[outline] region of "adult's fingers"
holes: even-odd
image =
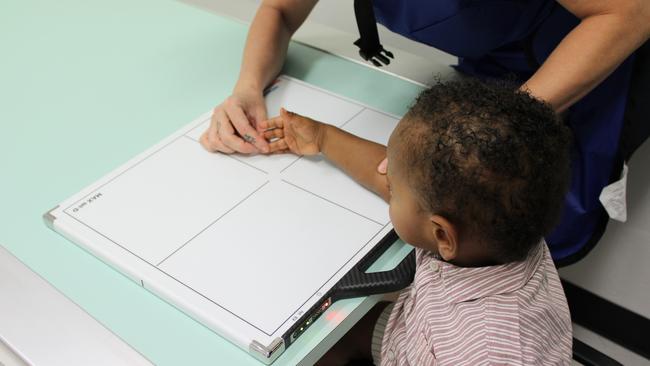
[[[252,126],[257,129],[258,133],[262,131],[259,126],[260,122],[267,120],[267,110],[263,100],[259,103],[257,103],[250,108],[250,113],[253,120]]]
[[[246,154],[251,154],[258,151],[253,145],[245,141],[234,133],[235,131],[227,114],[222,108],[218,108],[214,114],[214,118],[216,118],[216,124],[219,137],[225,146],[234,151]]]
[[[220,152],[230,154],[235,152],[229,148],[221,142],[218,136],[214,138],[209,138],[208,130],[201,135],[200,140],[201,145],[209,152]]]
[[[246,115],[239,105],[230,104],[226,106],[225,110],[232,124],[239,134],[246,142],[251,144],[260,152],[267,153],[269,149],[268,144],[258,133],[256,130],[251,124]]]
[[[231,153],[235,152],[223,143],[219,137],[217,127],[217,120],[213,114],[210,125],[206,131],[202,134],[199,140],[201,144],[206,150],[210,152],[215,152]]]

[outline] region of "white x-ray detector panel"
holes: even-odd
[[[157,294],[240,347],[267,363],[272,362],[297,335],[296,328],[307,312],[321,306],[328,307],[325,296],[348,271],[392,230],[386,203],[356,183],[322,157],[299,157],[294,155],[250,156],[209,153],[197,141],[209,124],[209,112],[178,131],[45,214],[46,221],[52,228],[124,273],[143,287]],[[278,115],[280,106],[342,128],[365,138],[385,144],[399,117],[389,115],[283,75],[267,91],[266,101],[269,116]]]

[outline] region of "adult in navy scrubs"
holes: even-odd
[[[554,258],[561,261],[573,256],[586,246],[597,227],[604,211],[598,199],[601,190],[620,169],[615,163],[635,50],[650,38],[650,1],[646,0],[481,0],[372,0],[377,21],[397,33],[459,57],[457,71],[483,78],[516,77],[521,83],[521,88],[548,102],[558,113],[562,113],[575,135],[572,183],[567,199],[561,224],[546,238]],[[210,151],[252,153],[266,153],[269,145],[255,128],[256,122],[267,118],[262,91],[281,70],[291,36],[301,25],[315,5],[317,0],[263,0],[250,27],[239,78],[231,96],[215,108],[211,125],[201,138],[202,145]]]

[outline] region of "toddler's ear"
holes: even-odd
[[[384,158],[377,167],[377,172],[382,175],[386,175],[387,173],[387,169],[388,159],[386,158]]]
[[[458,235],[455,226],[447,219],[439,215],[432,215],[430,219],[432,225],[431,229],[433,230],[432,234],[436,241],[438,253],[446,261],[450,261],[456,258],[458,254]]]

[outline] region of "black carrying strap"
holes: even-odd
[[[413,282],[415,271],[415,250],[412,250],[396,267],[391,270],[379,272],[366,272],[369,267],[388,249],[389,249],[398,238],[394,230],[390,230],[392,231],[385,237],[353,268],[338,282],[331,293],[331,298],[332,302],[342,299],[363,296],[393,292],[403,289]]]
[[[381,44],[380,44],[374,11],[371,0],[354,0],[354,10],[360,37],[354,44],[360,48],[359,53],[364,60],[372,62],[375,66],[379,67],[390,64],[390,59],[394,58],[393,54],[389,51],[385,50]]]

